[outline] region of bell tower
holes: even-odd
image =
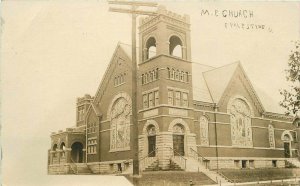
[[[181,58],[190,62],[191,58],[191,52],[190,29],[190,21],[188,15],[180,15],[166,10],[165,6],[159,6],[157,11],[157,15],[153,17],[140,18],[139,35],[139,44],[140,48],[139,53],[139,59],[140,63],[146,61],[152,57],[159,55],[169,55]]]
[[[139,81],[138,102],[139,118],[143,118],[138,122],[144,133],[140,133],[144,138],[139,142],[140,156],[145,156],[150,153],[153,149],[157,149],[156,155],[159,160],[159,167],[163,170],[168,170],[170,166],[170,156],[176,152],[183,156],[188,156],[191,148],[196,149],[195,145],[196,143],[195,134],[190,132],[194,130],[194,114],[190,111],[193,106],[192,70],[191,53],[190,24],[189,15],[181,15],[168,11],[163,6],[159,6],[155,16],[140,19],[139,34]],[[149,132],[151,128],[152,131],[157,131],[154,142]],[[148,136],[144,134],[148,131]],[[180,135],[177,135],[179,131]]]

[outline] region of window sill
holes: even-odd
[[[108,151],[111,152],[116,152],[125,151],[129,151],[130,149],[130,147],[128,147],[126,148],[115,149]]]

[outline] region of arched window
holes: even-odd
[[[65,143],[63,141],[60,146],[60,150],[65,150]]]
[[[149,82],[153,81],[153,74],[150,70],[149,73]]]
[[[111,111],[110,116],[111,122],[110,145],[110,149],[114,151],[115,150],[123,150],[129,148],[130,142],[130,120],[131,106],[129,102],[124,97],[120,97],[116,100],[115,100],[110,110]]]
[[[115,77],[114,80],[114,84],[116,87],[117,83],[117,77]]]
[[[179,123],[173,126],[173,134],[182,134],[182,136],[185,132],[184,127],[182,124]]]
[[[141,77],[142,81],[142,84],[144,84],[144,74],[142,74],[142,79]]]
[[[275,148],[275,142],[274,131],[274,127],[271,125],[268,126],[268,130],[269,140],[270,148]]]
[[[57,144],[54,144],[52,148],[52,151],[56,151],[57,149]],[[53,155],[53,157],[56,157],[56,152],[54,152]]]
[[[230,115],[231,131],[232,145],[235,146],[253,146],[252,141],[251,117],[251,111],[249,106],[245,100],[240,98],[236,98],[231,100],[230,99],[228,107]]]
[[[184,74],[186,74],[182,71],[181,70],[180,77],[180,81],[184,81]]]
[[[178,80],[179,80],[180,72],[181,71],[177,70],[176,71],[175,79]]]
[[[65,143],[63,141],[60,146],[60,150],[64,151],[62,153],[61,151],[61,156],[64,157],[65,157]]]
[[[208,132],[208,120],[205,116],[201,116],[200,119],[200,141],[201,145],[209,145]]]
[[[146,58],[146,60],[151,58],[155,56],[156,56],[156,41],[154,37],[151,37],[147,40],[146,45],[146,53],[147,51],[146,56],[145,60]]]
[[[57,144],[54,144],[52,150],[55,151],[57,150]]]
[[[151,46],[148,50],[148,59],[152,58],[152,57],[156,56],[156,47],[155,46]]]
[[[172,79],[174,79],[175,71],[172,67],[171,78]]]
[[[145,83],[148,83],[148,73],[145,73]]]
[[[174,36],[170,37],[169,41],[170,45],[169,43],[169,49],[170,55],[182,58],[182,47],[183,45],[181,39],[177,36]]]
[[[172,77],[171,76],[171,72],[169,67],[167,68],[168,74],[168,78]]]
[[[158,79],[156,77],[156,73],[154,69],[152,72],[153,76],[153,80],[154,80]]]
[[[285,142],[286,141],[288,142],[291,141],[291,139],[289,135],[287,134],[285,134],[283,138]]]
[[[159,69],[157,68],[155,72],[156,76],[156,79],[160,78],[159,77]]]

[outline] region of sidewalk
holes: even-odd
[[[293,178],[295,179],[291,179],[275,180],[262,181],[248,182],[238,183],[222,184],[223,183],[219,184],[203,185],[204,186],[227,186],[242,185],[255,185],[264,184],[279,183],[291,182],[295,182],[299,184],[300,186],[300,178]]]

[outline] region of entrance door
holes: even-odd
[[[290,143],[288,142],[284,142],[284,152],[285,158],[290,158]]]
[[[83,147],[82,143],[79,142],[75,142],[71,147],[72,151],[71,149],[71,157],[73,162],[78,163],[83,163]]]
[[[147,156],[151,157],[155,157],[156,153],[155,155],[156,143],[156,136],[148,136],[148,153],[152,153]]]
[[[173,154],[176,156],[180,156],[178,155],[184,156],[184,135],[173,135],[173,147],[176,153]]]

